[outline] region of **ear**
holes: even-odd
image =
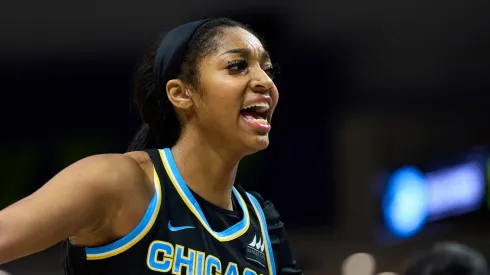
[[[182,81],[178,79],[173,79],[168,81],[166,85],[166,89],[167,95],[171,103],[176,107],[180,109],[187,110],[191,108],[193,104],[192,100],[190,96],[190,92]]]

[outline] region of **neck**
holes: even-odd
[[[223,147],[215,146],[204,140],[203,136],[196,135],[194,139],[191,135],[187,134],[182,136],[177,143],[171,150],[176,164],[184,180],[190,189],[207,201],[215,205],[224,209],[232,210],[232,188],[234,184],[236,176],[238,164],[240,159],[227,154]]]

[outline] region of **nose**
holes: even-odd
[[[252,75],[252,80],[250,81],[250,85],[253,91],[260,93],[266,93],[270,91],[274,86],[274,83],[270,77],[261,67],[254,69]]]

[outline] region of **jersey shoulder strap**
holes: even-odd
[[[250,201],[252,205],[259,222],[263,236],[266,241],[266,254],[269,260],[268,263],[268,268],[271,274],[269,275],[276,275],[276,268],[274,255],[272,246],[269,234],[266,218],[262,207],[260,203],[255,196],[250,193],[246,192],[247,196]]]
[[[154,165],[156,171],[160,180],[164,180],[167,176],[167,174],[166,172],[162,161],[161,150],[155,149],[148,149],[144,151],[147,152],[151,159]]]

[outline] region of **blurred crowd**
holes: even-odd
[[[485,258],[477,251],[464,245],[456,243],[440,243],[427,250],[419,252],[406,260],[400,267],[400,275],[486,275],[490,274],[488,268]],[[376,269],[376,260],[372,255],[364,253],[358,253],[350,256],[344,261],[342,268],[342,275],[396,275],[396,272],[381,272]]]

